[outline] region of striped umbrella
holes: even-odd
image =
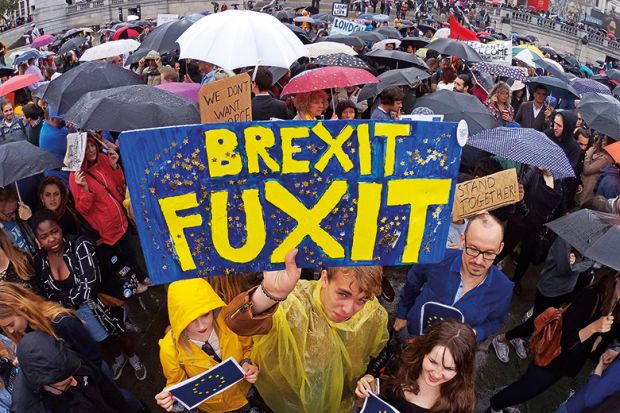
[[[482,131],[470,137],[467,144],[506,159],[547,169],[558,179],[576,176],[563,150],[543,133],[531,128],[515,128],[499,127]]]
[[[582,96],[587,93],[597,93],[607,95],[611,94],[610,89],[606,86],[595,80],[586,78],[578,78],[571,82],[571,86]]]

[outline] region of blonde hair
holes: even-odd
[[[12,243],[8,235],[4,230],[0,230],[0,248],[6,255],[15,270],[16,273],[19,278],[24,281],[28,281],[32,278],[33,270],[29,254],[15,247]]]
[[[12,316],[20,316],[26,319],[29,328],[35,331],[42,331],[59,340],[59,338],[52,326],[52,321],[61,315],[67,315],[77,317],[74,311],[63,307],[59,304],[54,302],[48,301],[31,291],[19,285],[10,282],[2,281],[0,284],[0,318],[4,318]],[[22,333],[11,333],[3,328],[4,334],[17,344],[22,338]]]
[[[303,115],[309,112],[310,105],[318,100],[322,100],[327,107],[328,94],[323,90],[319,90],[305,93],[301,93],[297,94],[293,97],[293,103],[299,114]]]
[[[512,92],[512,91],[507,83],[503,82],[498,82],[492,89],[489,93],[488,98],[489,101],[491,101],[491,98],[496,95],[503,90],[508,92],[508,99],[507,103],[509,106],[511,102]]]

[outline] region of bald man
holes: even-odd
[[[503,228],[497,219],[488,213],[483,213],[471,218],[461,239],[464,250],[447,249],[443,262],[435,264],[414,265],[409,271],[406,284],[401,291],[399,304],[394,328],[397,332],[406,326],[410,335],[421,335],[427,326],[443,318],[461,318],[475,330],[479,342],[496,333],[501,327],[510,305],[512,296],[513,284],[503,272],[493,265],[493,261],[503,248]],[[420,319],[424,312],[424,320]]]

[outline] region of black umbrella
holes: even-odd
[[[457,56],[468,62],[475,63],[484,61],[472,47],[461,41],[450,39],[438,39],[428,44],[427,49],[434,50],[445,56]]]
[[[568,75],[570,74],[564,72],[554,64],[542,59],[533,60],[534,64],[539,68],[541,68],[551,75],[559,79],[568,80]]]
[[[406,67],[415,66],[426,70],[428,67],[422,59],[409,53],[394,50],[376,49],[366,54],[366,57],[371,60],[376,60],[388,66],[393,67],[396,69]]]
[[[419,24],[418,27],[418,29],[422,31],[425,35],[427,31],[431,31],[434,34],[437,30],[437,29],[429,25],[425,24]]]
[[[561,59],[565,61],[569,66],[573,67],[573,66],[578,68],[581,64],[575,56],[565,55],[559,55]]]
[[[67,53],[72,50],[77,50],[82,44],[86,43],[86,39],[83,37],[78,37],[71,39],[62,44],[62,45],[58,51],[58,54],[61,55]]]
[[[417,49],[418,48],[422,48],[427,46],[430,42],[430,40],[426,38],[420,37],[406,37],[402,39],[401,40],[401,47],[406,50],[406,48],[410,45]]]
[[[138,49],[133,52],[128,58],[125,64],[130,65],[136,63],[150,51],[154,50],[162,54],[166,53],[179,48],[177,40],[194,22],[188,19],[183,19],[166,23],[157,27],[145,37]]]
[[[619,83],[620,83],[620,70],[616,69],[610,69],[605,72],[610,80],[613,80]]]
[[[0,66],[0,77],[11,76],[15,74],[16,70],[13,68],[4,66]]]
[[[71,29],[66,32],[61,36],[58,36],[62,39],[66,39],[69,38],[69,37],[82,32],[82,30],[75,28],[73,29]]]
[[[529,165],[534,165],[551,171],[556,178],[575,177],[574,172],[566,155],[560,147],[543,133],[531,128],[516,128],[499,127],[491,129],[487,129],[475,134],[468,140],[467,144],[474,147],[504,158]]]
[[[582,209],[545,224],[550,229],[567,242],[584,256],[620,272],[620,254],[618,254],[618,246],[620,242],[620,219],[619,215],[604,213],[587,209]]]
[[[469,134],[472,135],[486,129],[494,128],[498,126],[498,122],[490,113],[487,107],[480,102],[477,98],[471,95],[445,90],[441,90],[417,99],[415,107],[427,107],[437,114],[443,114],[445,121],[457,122],[464,119],[467,123],[469,128]]]
[[[318,42],[326,41],[340,43],[348,45],[352,47],[359,46],[365,46],[365,41],[357,37],[350,36],[346,35],[331,35],[324,37],[319,37]]]
[[[391,26],[382,26],[377,29],[376,28],[376,32],[380,33],[388,38],[395,39],[400,39],[402,38],[402,34],[395,27]]]
[[[11,142],[0,145],[0,187],[4,187],[12,183],[31,176],[38,174],[47,170],[60,168],[64,165],[51,153],[41,149],[24,140],[21,141]]]
[[[289,23],[282,23],[288,28],[301,40],[303,44],[307,44],[311,43],[311,41],[309,37],[307,32],[300,27],[297,26]]]
[[[378,95],[388,86],[396,86],[407,85],[412,86],[417,82],[428,78],[431,76],[427,72],[414,67],[411,68],[399,69],[387,71],[378,76],[379,83],[371,84],[366,84],[362,89],[358,97],[358,101],[362,101]]]
[[[386,36],[376,31],[360,31],[350,34],[349,36],[357,38],[362,40],[365,42],[374,42],[372,43],[386,39]]]
[[[43,98],[51,106],[60,114],[67,112],[85,93],[97,90],[107,89],[120,86],[145,84],[136,74],[131,71],[107,62],[85,62],[67,72],[50,82]]]
[[[548,46],[544,46],[539,48],[544,54],[548,54],[552,57],[554,57],[558,55],[556,51],[552,48]]]
[[[335,19],[335,16],[325,13],[319,13],[317,14],[310,16],[317,21],[328,22],[332,23]]]
[[[275,17],[282,22],[282,21],[286,21],[291,20],[295,17],[295,14],[289,11],[281,10],[271,14]]]
[[[564,99],[571,100],[579,99],[579,93],[563,79],[559,79],[555,77],[545,76],[539,76],[537,77],[530,77],[528,81],[525,82],[530,88],[533,91],[535,87],[540,85],[545,87],[553,97]]]
[[[104,90],[99,90],[87,93],[66,113],[65,120],[81,129],[108,130],[118,132],[128,130],[200,123],[200,117],[197,105],[193,102],[164,90],[142,84],[138,85],[125,86]]]
[[[285,68],[281,68],[272,66],[267,69],[272,73],[272,86],[276,84],[288,71],[289,73],[289,69]]]
[[[614,88],[612,92],[612,95],[618,97],[616,98],[620,98],[620,86],[618,86]]]
[[[348,55],[344,53],[335,53],[337,54],[322,55],[312,61],[315,64],[319,66],[337,66],[359,68],[365,69],[369,69],[369,66],[361,59],[357,57]]]
[[[620,102],[610,95],[605,95],[594,93],[586,93],[580,101],[577,109],[579,113],[589,127],[616,140],[620,140]]]
[[[35,90],[31,92],[32,97],[37,97],[35,98],[43,99],[43,97],[45,93],[50,82],[48,81],[46,82],[39,82],[38,86]]]

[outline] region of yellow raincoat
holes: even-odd
[[[354,390],[358,379],[365,371],[370,358],[378,355],[388,341],[387,312],[375,298],[367,302],[362,309],[346,322],[334,323],[325,314],[320,301],[321,282],[300,280],[295,289],[279,306],[273,316],[273,326],[268,334],[254,337],[252,358],[261,370],[256,386],[260,394],[272,410],[277,413],[351,413],[355,399]]]
[[[198,278],[189,280],[178,281],[170,284],[168,291],[168,309],[171,328],[159,342],[160,348],[160,358],[167,387],[204,372],[217,364],[214,360],[199,347],[189,340],[181,340],[188,344],[184,345],[179,340],[185,328],[195,319],[214,310],[216,332],[219,337],[222,361],[232,356],[239,362],[243,359],[250,357],[251,345],[251,338],[238,336],[229,329],[219,315],[220,309],[226,305],[204,279]],[[210,398],[199,406],[200,410],[211,413],[221,413],[239,409],[248,403],[246,396],[251,385],[245,381],[241,381],[229,389]]]

